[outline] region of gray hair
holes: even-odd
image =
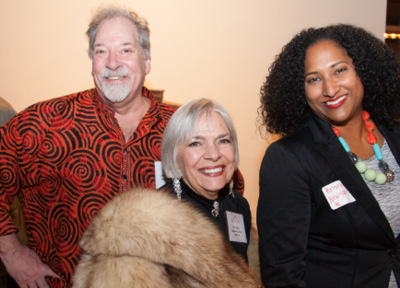
[[[236,167],[239,161],[238,150],[238,145],[236,132],[232,121],[226,109],[220,104],[212,100],[201,98],[192,100],[181,106],[173,115],[170,119],[164,132],[163,137],[161,150],[162,158],[162,164],[165,176],[172,179],[182,177],[182,173],[179,169],[177,162],[177,151],[179,146],[192,136],[200,118],[205,112],[208,117],[213,112],[219,113],[224,120],[229,130],[234,148]]]
[[[89,39],[89,47],[88,51],[89,57],[93,60],[94,43],[98,27],[102,21],[109,19],[120,17],[123,17],[129,20],[136,27],[137,31],[137,40],[140,45],[145,59],[151,59],[150,50],[150,41],[149,37],[150,33],[150,30],[148,26],[148,22],[143,18],[139,17],[138,14],[132,11],[114,6],[109,7],[100,9],[94,16],[90,22],[89,27],[86,33]]]

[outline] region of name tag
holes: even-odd
[[[160,161],[155,161],[154,165],[155,169],[155,175],[156,189],[158,189],[164,185],[165,185],[166,182],[163,174],[162,167],[162,162]]]
[[[343,206],[356,201],[356,200],[352,195],[342,183],[339,179],[337,181],[330,183],[332,184],[327,185],[322,188],[322,191],[328,202],[332,210],[335,210]]]
[[[243,214],[226,211],[228,225],[229,239],[230,241],[234,242],[247,243],[247,239],[245,229]]]

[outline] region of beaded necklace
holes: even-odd
[[[370,120],[370,114],[366,111],[362,111],[362,118],[364,122],[367,133],[368,131],[367,142],[372,145],[375,155],[379,162],[379,167],[382,172],[377,172],[373,169],[368,169],[368,168],[365,162],[359,160],[355,154],[351,152],[349,147],[344,139],[340,136],[340,132],[337,128],[333,127],[332,128],[346,152],[347,152],[350,158],[359,172],[359,173],[364,174],[365,178],[369,181],[374,181],[378,184],[384,185],[387,182],[393,181],[394,177],[394,172],[390,170],[388,165],[383,159],[382,153],[378,143],[377,144],[377,139],[373,132],[375,128],[375,124]]]

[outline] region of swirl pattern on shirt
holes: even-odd
[[[160,149],[162,134],[169,119],[175,110],[168,105],[156,103],[148,90],[144,88],[142,95],[151,99],[151,106],[129,142],[125,143],[124,138],[111,110],[102,103],[94,89],[38,103],[26,109],[0,129],[0,230],[2,235],[15,232],[16,228],[9,217],[8,211],[12,198],[19,195],[31,247],[62,279],[49,279],[51,287],[67,287],[71,285],[72,273],[79,260],[80,250],[78,245],[83,232],[101,208],[116,195],[130,188],[138,186],[155,188],[154,161],[160,161]],[[127,174],[129,184],[127,188],[122,187],[121,178]],[[125,154],[127,166],[122,166]]]

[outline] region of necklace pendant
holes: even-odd
[[[394,176],[395,176],[394,172],[389,169],[389,166],[385,161],[381,160],[379,162],[379,167],[382,172],[386,175],[387,181],[388,182],[390,182],[394,180]]]
[[[387,182],[390,182],[394,180],[395,174],[394,172],[388,169],[384,172],[385,176],[386,174]]]
[[[213,205],[214,208],[213,209],[211,212],[211,213],[214,218],[218,217],[219,213],[219,205],[218,201],[215,201]]]

